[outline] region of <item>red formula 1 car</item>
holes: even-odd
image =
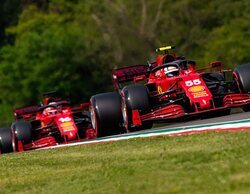
[[[167,47],[159,48],[158,51],[163,51],[164,55],[158,55],[155,62],[144,65],[136,65],[112,70],[113,82],[116,92],[98,94],[90,98],[91,104],[90,108],[92,124],[97,131],[98,136],[120,133],[126,131],[131,131],[150,128],[152,127],[153,122],[162,122],[175,121],[184,118],[210,114],[217,115],[223,115],[230,114],[231,107],[240,107],[245,111],[250,111],[250,64],[241,65],[235,68],[233,72],[229,70],[222,70],[222,63],[218,61],[211,62],[209,68],[196,69],[195,61],[185,59],[184,57],[179,57],[168,52],[174,47],[169,46]],[[225,79],[229,76],[231,79]]]
[[[83,104],[77,107],[72,108],[68,101],[59,99],[55,92],[51,92],[44,95],[43,104],[41,105],[30,106],[16,109],[14,113],[15,121],[10,128],[4,128],[0,129],[0,149],[1,153],[5,153],[15,151],[22,151],[51,146],[61,143],[66,143],[74,141],[78,141],[84,139],[91,139],[96,137],[96,134],[94,130],[91,125],[89,112],[88,111],[89,107],[89,103]]]

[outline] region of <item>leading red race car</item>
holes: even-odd
[[[155,62],[144,65],[136,65],[112,70],[112,75],[114,87],[116,92],[103,93],[92,96],[90,100],[91,104],[90,108],[92,123],[93,127],[97,130],[97,135],[102,136],[121,133],[127,131],[131,131],[145,129],[152,127],[153,122],[163,122],[174,121],[185,118],[190,117],[210,114],[211,112],[215,115],[223,115],[230,114],[230,109],[234,107],[240,107],[245,111],[250,111],[250,64],[241,65],[235,68],[233,72],[229,70],[222,70],[222,63],[218,61],[211,62],[209,68],[195,69],[195,61],[185,59],[184,57],[179,57],[168,52],[174,47],[168,46],[156,49],[165,53],[161,55],[158,55]],[[226,79],[229,75],[232,79]],[[212,69],[218,69],[216,72]],[[129,85],[123,85],[129,83]]]
[[[96,137],[96,133],[92,127],[90,120],[90,116],[88,111],[89,103],[82,104],[77,107],[71,107],[69,102],[65,100],[61,100],[55,92],[52,92],[44,94],[43,103],[44,104],[40,105],[30,106],[16,109],[14,113],[15,121],[10,128],[0,128],[0,153],[4,153],[16,151],[22,151],[51,146],[61,143],[66,143],[74,141],[78,141],[84,139],[91,139]]]

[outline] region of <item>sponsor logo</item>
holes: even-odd
[[[74,127],[72,122],[65,122],[60,124],[61,128],[65,131],[69,131],[74,130]]]
[[[203,86],[193,86],[189,88],[188,91],[194,93],[202,91],[204,91],[205,87]]]
[[[157,86],[159,87],[157,89],[159,94],[163,93],[161,86]]]
[[[207,92],[205,91],[202,91],[198,92],[192,93],[194,98],[198,98],[208,96]]]
[[[72,123],[70,122],[64,122],[66,123],[61,123],[61,127],[65,127],[72,126]]]

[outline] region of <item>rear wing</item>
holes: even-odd
[[[32,106],[29,106],[21,108],[19,108],[15,109],[14,114],[15,118],[29,118],[33,116],[35,116],[35,115],[38,111],[40,106],[36,105]]]
[[[148,75],[149,71],[149,67],[145,65],[132,65],[134,66],[130,66],[121,68],[113,69],[112,72],[112,79],[114,87],[117,91],[120,87],[121,89],[120,84],[122,83],[131,81],[135,81],[135,79],[140,77],[145,79]]]

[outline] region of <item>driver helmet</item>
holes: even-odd
[[[44,109],[43,112],[43,113],[45,116],[54,115],[57,113],[57,109],[54,107],[48,107]],[[54,102],[52,102],[47,105],[53,105],[57,104]]]
[[[179,69],[175,66],[168,66],[170,67],[165,67],[164,70],[165,75],[169,77],[177,76],[179,73]]]

